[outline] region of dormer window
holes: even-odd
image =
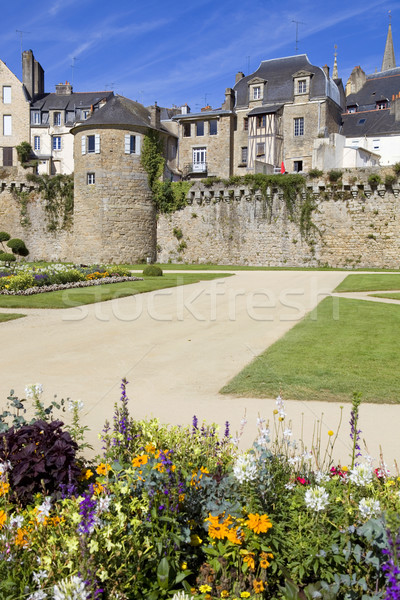
[[[305,70],[301,70],[293,74],[293,87],[294,97],[299,96],[309,94],[311,89],[311,80],[314,74]],[[301,98],[300,101],[303,102],[305,98]]]
[[[303,94],[307,92],[307,81],[304,79],[300,80],[298,80],[298,92],[299,94]]]
[[[353,113],[357,112],[357,107],[355,106],[348,106],[347,108],[347,112],[349,113]]]
[[[248,97],[250,102],[264,100],[266,96],[266,89],[267,81],[263,79],[258,77],[253,77],[248,83]]]
[[[256,100],[261,99],[262,95],[261,94],[261,86],[255,86],[252,88],[253,94],[253,100]]]
[[[376,102],[376,108],[377,110],[386,109],[388,108],[388,101],[385,99]]]

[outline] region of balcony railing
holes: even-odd
[[[207,162],[195,162],[193,163],[189,163],[184,166],[183,172],[184,176],[187,176],[198,173],[207,173]]]

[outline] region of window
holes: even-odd
[[[12,134],[12,119],[11,115],[4,115],[3,118],[3,135],[6,136],[11,136]]]
[[[52,149],[56,151],[61,150],[61,136],[52,136]]]
[[[183,137],[190,137],[191,135],[191,124],[189,123],[184,123],[183,126]]]
[[[196,135],[199,136],[204,136],[204,121],[198,121],[196,124]]]
[[[87,184],[90,185],[94,185],[95,183],[95,173],[87,173]]]
[[[306,93],[307,89],[307,81],[305,80],[299,80],[298,83],[298,92],[299,94],[303,94]]]
[[[304,134],[304,117],[294,118],[294,136],[296,137],[305,135]]]
[[[56,126],[60,126],[61,124],[61,113],[59,112],[55,112],[53,115],[53,125]]]
[[[297,173],[302,171],[303,169],[303,161],[299,161],[294,161],[294,171]]]
[[[126,133],[125,138],[125,154],[140,154],[140,136],[131,135]]]
[[[248,131],[248,119],[247,117],[243,119],[243,129],[246,131]]]
[[[206,172],[207,168],[206,161],[206,149],[207,148],[204,147],[200,148],[194,148],[193,151],[193,171],[196,172]]]
[[[10,104],[11,102],[11,86],[3,86],[3,103],[6,104]]]
[[[350,113],[355,113],[356,111],[356,106],[350,106],[347,108],[347,112]]]
[[[209,135],[217,135],[218,131],[217,124],[217,120],[211,120],[209,123]]]
[[[40,149],[40,136],[34,136],[34,149],[35,151],[39,151]]]
[[[362,118],[358,120],[357,125],[361,125],[359,126],[363,125],[366,121],[366,118]]]
[[[86,120],[88,118],[90,114],[90,110],[82,110],[81,112],[81,116],[82,120]]]
[[[11,147],[3,147],[3,166],[13,166],[13,148]]]
[[[261,156],[265,155],[265,144],[263,143],[257,143],[256,148],[256,154],[257,156]]]
[[[93,153],[100,154],[100,136],[101,135],[97,134],[87,136],[83,135],[81,139],[81,151],[82,155],[89,153]]]
[[[388,104],[387,100],[383,100],[381,101],[377,101],[376,104],[376,108],[379,110],[388,108]]]
[[[243,164],[247,164],[248,156],[248,148],[246,147],[242,147],[241,150],[241,163]]]
[[[41,124],[41,116],[40,111],[32,111],[31,118],[31,123],[36,125]]]
[[[267,126],[266,125],[266,115],[261,115],[257,116],[257,126],[258,128]]]
[[[253,100],[256,100],[261,99],[261,86],[254,86],[253,89]]]

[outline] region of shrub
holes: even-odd
[[[16,146],[16,150],[17,152],[18,158],[23,166],[25,166],[28,162],[32,154],[32,148],[30,144],[25,141],[20,144],[21,145]]]
[[[77,269],[70,269],[65,271],[60,271],[54,272],[49,275],[50,281],[53,284],[66,284],[72,282],[84,281],[87,277]]]
[[[11,490],[11,496],[14,501],[25,506],[30,503],[36,493],[44,493],[50,495],[59,490],[61,484],[76,485],[80,470],[75,461],[75,457],[78,446],[72,439],[69,433],[62,429],[63,423],[59,421],[48,422],[40,420],[30,425],[23,426],[17,431],[12,427],[0,437],[0,458],[3,463],[9,463],[11,467],[8,472],[8,478]]]
[[[382,183],[382,179],[381,179],[380,175],[376,174],[371,174],[368,178],[368,182],[370,186],[376,186]]]
[[[176,238],[178,240],[182,239],[183,235],[182,229],[174,227],[173,230],[173,234]]]
[[[35,280],[32,274],[28,273],[21,273],[14,276],[9,280],[9,285],[8,289],[11,291],[20,291],[25,290],[34,286],[35,284]]]
[[[386,186],[390,186],[394,185],[397,181],[397,177],[395,175],[391,174],[387,174],[385,178],[385,184]]]
[[[0,232],[0,243],[6,242],[6,241],[10,240],[11,236],[6,232]]]
[[[336,183],[341,179],[342,175],[342,171],[338,170],[332,170],[328,172],[328,177],[330,182],[332,183]]]
[[[13,238],[7,242],[7,246],[12,250],[13,254],[24,257],[28,255],[30,253],[29,252],[25,245],[24,241],[18,238]]]
[[[160,276],[164,275],[162,270],[159,266],[155,265],[147,265],[143,270],[143,275],[148,276]]]
[[[398,162],[393,165],[393,169],[396,175],[400,175],[400,162]]]
[[[322,176],[323,175],[323,171],[315,168],[316,169],[311,169],[308,174],[308,176],[312,179],[318,178]]]
[[[11,262],[12,262],[16,261],[16,257],[12,254],[11,253],[1,252],[0,255],[0,261],[5,263],[8,264]]]

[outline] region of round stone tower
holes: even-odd
[[[86,120],[71,130],[74,135],[74,247],[71,252],[76,262],[85,263],[133,263],[145,260],[149,257],[154,261],[156,254],[156,210],[148,184],[146,172],[141,164],[140,156],[143,138],[151,124],[149,111],[139,104],[123,97],[115,96]]]

